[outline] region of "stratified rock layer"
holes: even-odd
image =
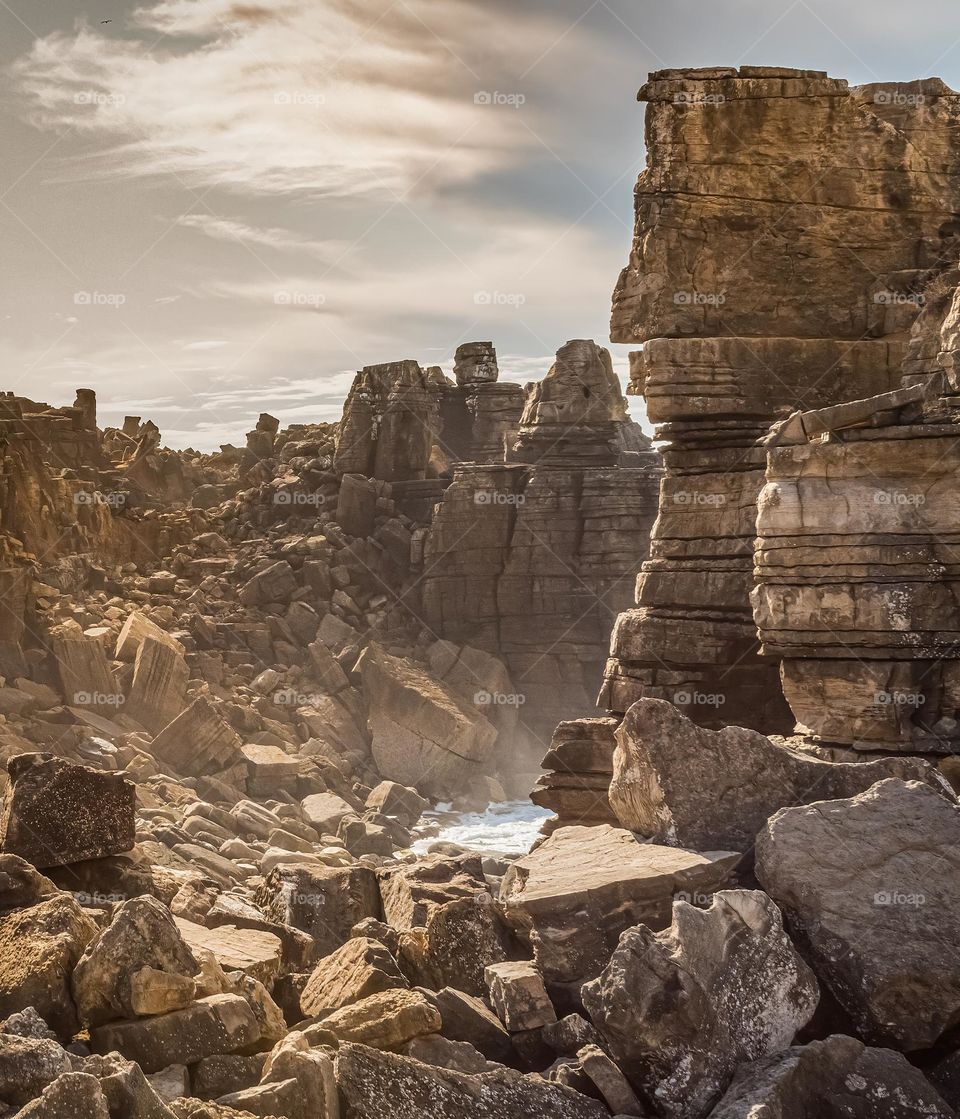
[[[899,109],[896,87],[854,89],[819,72],[746,68],[659,72],[641,91],[647,113],[648,166],[637,183],[635,247],[614,294],[612,339],[646,344],[633,360],[633,388],[645,396],[650,418],[669,445],[664,452],[666,472],[649,559],[638,582],[637,609],[622,615],[615,630],[602,703],[620,713],[642,695],[668,699],[689,694],[694,719],[708,726],[739,723],[768,732],[785,732],[793,724],[779,691],[776,660],[761,661],[748,600],[757,494],[763,486],[764,449],[756,444],[771,422],[797,408],[819,408],[897,388],[906,332],[920,305],[911,298],[927,272],[955,250],[957,153],[949,138],[958,116],[958,97],[935,79],[924,84],[923,112]]]

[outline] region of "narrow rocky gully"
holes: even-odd
[[[170,448],[149,416],[101,426],[95,384],[51,405],[14,390],[0,394],[0,749],[5,770],[0,838],[0,1116],[42,1119],[946,1119],[960,1106],[960,517],[960,96],[937,79],[915,84],[856,87],[820,71],[749,67],[655,71],[645,85],[647,165],[637,182],[634,240],[613,296],[611,343],[632,345],[629,394],[644,398],[652,439],[631,416],[610,352],[592,339],[565,340],[531,384],[502,379],[495,340],[460,343],[451,369],[411,358],[364,366],[349,387],[339,421],[284,423],[252,403],[246,439],[211,452]]]

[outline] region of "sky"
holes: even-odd
[[[241,441],[261,410],[287,423],[337,419],[354,371],[367,364],[409,357],[450,370],[458,343],[492,339],[499,352],[502,378],[524,382],[544,376],[557,349],[571,337],[607,341],[611,292],[631,246],[633,184],[644,164],[643,109],[635,95],[649,71],[670,67],[755,64],[821,69],[854,83],[939,77],[960,89],[960,21],[955,3],[904,4],[901,0],[313,0],[92,0],[0,0],[0,388],[55,404],[70,403],[78,385],[97,389],[102,427],[133,413],[157,421],[169,446],[206,448]],[[610,346],[617,369],[625,373],[627,346]]]

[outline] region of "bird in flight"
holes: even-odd
[[[100,21],[102,25],[109,24],[113,22],[112,18]]]

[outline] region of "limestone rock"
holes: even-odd
[[[486,968],[485,977],[492,1005],[508,1030],[515,1032],[534,1030],[556,1021],[556,1013],[544,986],[543,978],[533,964],[525,961],[494,963]]]
[[[414,973],[418,981],[435,988],[454,985],[471,994],[485,994],[484,969],[489,965],[506,959],[509,951],[509,936],[487,887],[480,858],[472,856],[454,858],[430,857],[413,864],[384,870],[379,877],[385,918],[392,927],[414,935],[401,937],[400,962],[407,974]]]
[[[111,924],[86,950],[74,971],[72,981],[73,992],[82,1020],[91,1026],[134,1015],[132,980],[135,974],[146,967],[188,978],[198,973],[199,964],[182,937],[175,920],[163,904],[155,898],[144,896],[131,899],[120,906]]]
[[[321,960],[314,969],[300,997],[300,1004],[304,1015],[311,1016],[329,1012],[387,990],[408,985],[393,957],[384,945],[367,937],[354,937],[330,955]]]
[[[711,1119],[750,1119],[767,1114],[799,1119],[811,1115],[831,1119],[952,1119],[956,1113],[942,1100],[927,1079],[901,1055],[888,1049],[869,1048],[851,1037],[835,1035],[802,1047],[793,1047],[742,1066],[723,1098],[711,1113]]]
[[[708,910],[699,909],[683,901],[675,902],[672,927],[656,934],[642,925],[625,932],[602,976],[584,986],[584,1004],[624,1072],[645,1098],[656,1102],[659,1113],[678,1119],[696,1119],[707,1115],[741,1063],[786,1048],[814,1013],[819,996],[816,980],[784,932],[780,912],[765,894],[755,891],[723,891],[715,895]]]
[[[71,993],[70,978],[85,948],[97,935],[97,927],[70,895],[57,894],[28,908],[17,910],[0,917],[0,1015],[5,1016],[32,1006],[62,1039],[71,1037],[79,1027],[77,1009]]]
[[[46,1088],[40,1096],[29,1103],[17,1113],[19,1119],[111,1119],[105,1096],[98,1082],[94,1077],[82,1072],[66,1072]]]
[[[673,898],[678,894],[707,897],[724,886],[739,856],[731,852],[697,852],[639,843],[630,832],[601,825],[593,828],[571,827],[559,829],[531,853],[512,864],[501,884],[501,898],[507,922],[529,939],[551,994],[557,995],[556,986],[573,986],[597,975],[604,968],[623,931],[640,922],[657,931],[670,923]]]
[[[549,750],[541,763],[544,771],[530,795],[533,803],[554,811],[557,816],[544,829],[549,832],[566,826],[618,825],[618,821],[609,800],[608,792],[613,774],[613,760],[616,741],[614,734],[618,725],[618,720],[606,718],[591,718],[561,722],[554,731]]]
[[[394,1049],[417,1037],[439,1031],[441,1026],[441,1016],[430,1002],[418,991],[401,988],[395,988],[370,995],[361,1000],[342,1007],[325,1017],[322,1022],[323,1028],[333,1034],[342,1042],[356,1042],[376,1048]]]
[[[906,758],[845,763],[819,760],[775,743],[758,732],[735,726],[716,731],[699,727],[676,706],[663,700],[641,699],[630,708],[618,730],[610,799],[622,826],[658,842],[698,849],[721,847],[748,850],[766,820],[781,807],[853,796],[886,777],[925,781],[945,792],[946,784],[926,761]]]
[[[151,751],[162,762],[173,766],[178,772],[198,776],[217,772],[237,763],[241,759],[240,750],[242,742],[239,736],[217,712],[206,697],[199,696],[152,740]]]
[[[407,1057],[379,1052],[362,1045],[341,1046],[336,1062],[337,1082],[354,1119],[382,1119],[386,1114],[398,1119],[460,1119],[467,1115],[474,1119],[553,1119],[608,1119],[607,1109],[600,1103],[565,1087],[550,1084],[537,1077],[527,1077],[509,1068],[473,1075],[438,1068]]]
[[[192,1064],[214,1054],[235,1052],[256,1042],[260,1035],[256,1020],[246,1000],[237,995],[223,993],[206,997],[181,1010],[150,1018],[101,1026],[91,1032],[91,1044],[96,1052],[107,1053],[117,1050],[140,1065],[145,1072],[154,1073],[172,1064]]]
[[[140,643],[135,657],[133,677],[128,693],[124,712],[152,733],[158,733],[181,713],[186,705],[187,684],[189,679],[189,668],[182,654],[168,642],[146,635]]]
[[[960,895],[960,807],[923,784],[889,779],[852,798],[781,810],[764,827],[757,840],[757,875],[766,890],[783,909],[789,927],[807,953],[818,976],[869,1042],[907,1051],[929,1047],[960,1020],[960,971],[958,967]]]
[[[121,775],[72,764],[49,754],[21,754],[7,762],[8,782],[0,822],[0,844],[5,852],[17,854],[39,868],[61,866],[130,851],[135,845],[134,786]]]
[[[426,791],[438,797],[452,797],[465,790],[473,778],[483,775],[496,739],[496,730],[478,709],[465,703],[458,694],[410,662],[390,655],[372,643],[364,652],[361,667],[365,697],[370,711],[370,727],[373,734],[372,753],[378,769],[385,778]]]
[[[215,927],[208,928],[181,917],[176,917],[175,924],[189,950],[198,956],[202,952],[211,952],[225,971],[240,971],[268,985],[280,974],[282,963],[282,944],[279,937],[264,929],[241,928],[228,924],[219,924]]]

